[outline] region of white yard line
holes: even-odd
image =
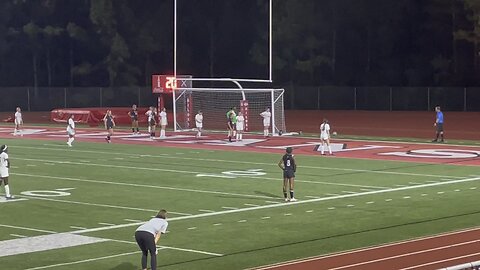
[[[411,190],[422,188],[441,186],[454,184],[471,182],[480,180],[479,176],[474,178],[460,179],[447,182],[442,182],[411,186],[377,190],[353,194],[347,194],[329,197],[325,197],[317,199],[303,200],[295,202],[263,205],[255,207],[241,208],[239,209],[222,211],[210,213],[205,213],[193,215],[170,218],[169,221],[183,220],[207,217],[237,213],[274,208],[295,206],[297,205],[323,201],[327,201],[341,199],[358,197],[371,195],[388,193],[400,191]],[[87,233],[106,230],[122,228],[134,226],[142,224],[143,223],[132,223],[130,224],[125,224],[82,230],[71,232],[76,234]]]
[[[102,167],[115,168],[137,170],[158,171],[175,173],[179,173],[199,175],[208,175],[212,177],[223,178],[233,178],[232,176],[222,175],[218,175],[210,173],[190,171],[167,169],[158,168],[152,167],[141,167],[120,165],[106,164],[93,163],[68,161],[50,160],[23,158],[17,158],[15,159],[20,160],[38,162],[49,162],[53,165],[58,164],[77,165],[90,166]],[[339,186],[356,187],[378,189],[383,189],[388,187],[349,184],[333,182],[314,181],[306,180],[296,180],[296,182],[308,183],[317,184],[323,184]],[[283,181],[283,179],[279,178],[260,177],[243,175],[239,175],[238,178],[255,179],[279,181]]]
[[[148,212],[153,212],[153,213],[158,211],[158,209],[145,209],[141,208],[129,207],[113,205],[102,204],[94,203],[82,202],[66,200],[57,199],[42,197],[34,196],[18,195],[16,196],[22,198],[27,198],[36,200],[40,200],[57,202],[71,204],[72,204],[101,207],[110,208],[129,210]],[[190,215],[192,214],[169,211],[170,213],[178,215]]]
[[[37,232],[53,234],[58,232],[53,231],[38,229],[26,227],[10,225],[2,224],[0,224],[0,227],[10,228],[24,230]]]
[[[9,235],[14,237],[21,238],[25,238],[28,236],[16,234],[11,234]]]
[[[55,264],[37,267],[25,269],[26,270],[37,270],[51,268],[62,266],[65,266],[78,264],[90,262],[107,259],[136,254],[141,252],[137,251],[134,251],[136,252],[131,252],[123,253],[112,255],[99,257],[88,259],[71,262]]]
[[[19,173],[10,173],[13,175],[23,176],[27,177],[38,178],[42,178],[62,180],[66,181],[79,182],[95,183],[99,184],[114,185],[135,187],[139,187],[160,189],[169,190],[190,192],[197,193],[216,194],[221,195],[236,196],[253,198],[257,198],[268,199],[272,197],[267,196],[255,195],[234,193],[206,190],[191,189],[171,187],[141,184],[125,183],[100,180],[87,179],[83,179],[67,177],[62,177],[42,175],[38,175]]]
[[[181,248],[169,246],[157,246],[157,248],[162,249],[169,249],[173,250],[189,252],[202,254],[220,257],[225,255],[223,254],[222,254],[210,252],[200,250]],[[131,244],[137,245],[137,243],[133,241],[129,241],[112,239],[107,239],[110,241],[122,243]]]
[[[444,178],[448,177],[458,179],[463,177],[454,176],[450,176],[429,174],[407,173],[398,172],[392,171],[386,171],[368,170],[360,169],[340,168],[330,167],[310,166],[306,166],[302,165],[297,167],[304,168],[326,170],[335,170],[342,171],[361,172],[383,174],[401,175],[416,176],[420,176],[440,178]],[[148,155],[149,157],[153,157],[165,159],[177,159],[186,160],[203,161],[219,163],[221,162],[225,163],[240,164],[262,165],[271,166],[277,166],[276,162],[268,163],[252,162],[233,160],[210,159],[200,158],[191,158],[174,156],[158,155]],[[115,155],[120,155],[124,156],[125,153],[114,152],[110,152],[87,150],[83,150],[69,149],[69,152],[90,153],[98,154]],[[65,151],[64,149],[60,149],[40,147],[16,146],[14,147],[18,148],[33,149],[42,150],[61,151]],[[136,155],[139,156],[146,156],[141,154],[129,154],[132,156]]]

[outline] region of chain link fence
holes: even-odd
[[[371,110],[394,111],[421,111],[432,110],[434,106],[440,105],[444,111],[480,111],[480,88],[476,87],[463,88],[459,87],[350,87],[328,86],[315,87],[290,85],[285,87],[285,104],[285,109],[326,110]],[[38,88],[28,87],[0,87],[0,111],[12,111],[18,106],[27,111],[49,111],[56,108],[94,107],[107,107],[130,106],[134,104],[141,106],[147,106],[156,105],[157,101],[155,96],[151,92],[151,87],[117,87],[113,88],[91,87],[66,88],[60,87],[42,87]]]

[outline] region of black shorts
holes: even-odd
[[[113,129],[113,124],[107,124],[106,128],[107,130],[112,129]]]
[[[235,125],[232,121],[228,121],[227,124],[227,128],[230,129],[235,129]]]
[[[283,177],[286,178],[294,178],[295,176],[295,172],[292,170],[284,170]]]
[[[156,124],[155,120],[149,120],[149,126],[151,126],[151,127],[156,125]]]
[[[437,123],[436,128],[437,132],[443,132],[444,130],[443,123]]]

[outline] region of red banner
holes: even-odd
[[[249,111],[248,107],[249,105],[248,100],[241,100],[240,103],[240,110],[242,113],[245,119],[244,131],[249,131]]]

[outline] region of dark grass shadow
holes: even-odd
[[[126,263],[122,263],[110,269],[111,270],[137,270],[141,268],[141,266],[134,266],[133,264],[124,262]]]

